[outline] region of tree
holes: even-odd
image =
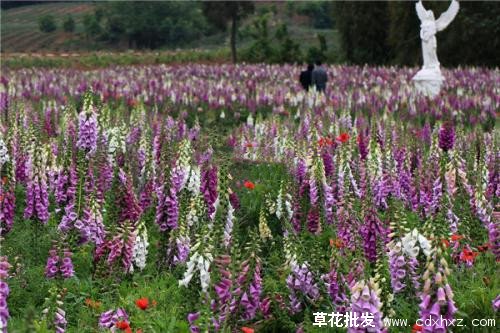
[[[297,13],[301,15],[305,15],[309,17],[311,21],[312,26],[317,29],[328,29],[332,28],[334,24],[333,17],[331,14],[331,10],[333,3],[329,1],[309,1],[307,2],[300,3]]]
[[[72,16],[70,14],[65,20],[63,23],[63,30],[66,32],[73,32],[75,29],[75,22]]]
[[[90,14],[86,14],[83,19],[83,23],[85,32],[87,38],[96,37],[101,31],[101,27],[95,16]]]
[[[236,37],[238,21],[254,11],[255,8],[253,3],[248,1],[222,1],[220,2],[203,2],[203,12],[207,19],[220,29],[225,30],[229,21],[231,26],[230,31],[230,40],[232,59],[233,63],[236,63],[237,59],[236,48]]]
[[[355,64],[385,64],[390,60],[387,39],[389,22],[388,7],[388,2],[382,2],[334,2],[334,9],[336,26],[340,34],[341,44],[347,60]]]
[[[38,22],[40,31],[47,33],[51,32],[57,29],[57,26],[54,17],[51,15],[45,15],[41,17],[40,17]]]
[[[130,48],[134,47],[155,49],[164,45],[173,46],[184,45],[213,31],[212,27],[207,23],[201,9],[201,4],[190,2],[160,2],[120,1],[118,2],[111,2],[100,5],[96,11],[95,15],[100,17],[99,21],[103,28],[100,38],[113,43],[117,43],[125,40]]]

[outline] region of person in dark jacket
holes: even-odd
[[[320,92],[324,92],[326,87],[326,84],[328,80],[327,75],[327,73],[325,69],[322,65],[321,61],[316,61],[316,66],[312,72],[311,79],[311,83],[315,86],[317,91]]]
[[[304,88],[307,92],[312,84],[312,73],[315,65],[309,64],[307,68],[307,70],[301,72],[299,80],[303,88]]]

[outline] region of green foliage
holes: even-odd
[[[113,44],[126,43],[129,48],[146,48],[153,49],[163,46],[179,46],[214,32],[213,27],[209,25],[202,14],[199,4],[179,2],[147,2],[131,1],[129,2],[112,2],[103,4],[96,8],[95,13],[84,20],[84,24],[87,28],[87,35]]]
[[[85,34],[87,38],[94,38],[98,36],[98,35],[101,31],[101,27],[98,21],[95,16],[90,14],[86,14],[83,19],[83,22]]]
[[[72,16],[70,15],[69,14],[65,20],[64,19],[63,26],[63,30],[66,32],[74,32],[75,28],[75,22]]]
[[[248,1],[223,1],[219,2],[203,2],[203,13],[208,20],[217,27],[222,30],[226,29],[228,22],[231,22],[231,27],[230,42],[232,58],[234,64],[237,60],[236,49],[236,37],[238,26],[238,21],[253,12],[255,8],[253,3]]]
[[[336,21],[336,26],[341,35],[341,44],[347,60],[355,64],[383,64],[389,62],[387,40],[387,28],[389,23],[388,6],[387,2],[372,2],[368,3],[356,2],[335,2],[334,5]]]
[[[327,1],[308,1],[299,4],[299,6],[296,10],[298,14],[305,15],[309,17],[311,22],[310,23],[314,28],[319,29],[331,29],[335,25],[334,18],[331,14],[333,5],[333,2]]]
[[[38,23],[40,31],[47,33],[55,31],[57,27],[54,16],[53,16],[49,14],[43,16],[39,18]]]
[[[307,58],[307,62],[309,63],[313,63],[317,61],[317,60],[324,61],[327,59],[327,53],[326,55],[327,50],[326,39],[324,35],[323,34],[319,34],[317,35],[319,44],[319,48],[314,46],[313,46],[308,49]]]
[[[302,55],[299,44],[290,37],[286,23],[282,23],[278,26],[273,39],[270,35],[268,21],[272,17],[270,13],[268,13],[259,17],[253,21],[253,25],[248,34],[253,40],[252,44],[244,51],[243,56],[244,60],[251,62],[289,63],[300,62],[302,61]]]

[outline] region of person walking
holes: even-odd
[[[311,79],[312,84],[315,85],[317,91],[320,92],[324,92],[326,87],[326,84],[328,80],[326,69],[323,67],[321,61],[318,60],[316,63],[316,66],[312,72]]]
[[[307,68],[307,70],[301,71],[299,79],[300,83],[305,90],[308,91],[312,83],[312,74],[314,67],[314,65],[313,64],[309,64]]]

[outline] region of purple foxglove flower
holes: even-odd
[[[99,318],[99,327],[103,329],[110,329],[114,328],[115,323],[119,321],[128,321],[129,319],[128,315],[124,309],[120,308],[116,309],[118,310],[109,310],[105,312],[102,313]]]
[[[7,258],[5,256],[1,256],[0,259],[0,325],[2,333],[7,333],[7,326],[8,320],[10,316],[7,304],[7,299],[9,295],[10,291],[8,285],[4,280],[8,278],[8,271],[11,265],[7,262]]]
[[[351,292],[351,307],[350,312],[356,314],[356,322],[359,327],[352,326],[347,329],[347,333],[356,333],[360,331],[360,327],[362,327],[362,314],[367,312],[373,315],[373,320],[370,324],[372,327],[362,329],[362,331],[387,332],[382,320],[383,316],[381,309],[381,303],[377,293],[372,289],[373,287],[371,283],[366,284],[363,280],[353,285]]]
[[[493,309],[496,311],[498,311],[500,308],[500,293],[492,302]]]
[[[2,197],[2,200],[0,200],[0,235],[4,235],[10,231],[13,225],[14,220],[15,206],[15,202],[16,198],[15,198],[13,186],[11,188],[3,187],[2,182],[0,182],[0,197]]]
[[[369,208],[367,213],[365,216],[365,224],[361,228],[361,233],[363,237],[364,246],[364,250],[366,258],[371,262],[375,262],[377,258],[377,237],[380,239],[384,232],[380,221],[378,218],[377,213],[373,208]]]
[[[200,192],[203,194],[207,208],[208,214],[211,221],[215,216],[215,203],[217,199],[217,185],[218,181],[217,174],[217,167],[206,168],[202,173],[201,178]]]
[[[97,118],[92,106],[90,107],[93,109],[82,111],[79,115],[79,125],[77,147],[78,148],[86,152],[88,156],[92,156],[95,152],[97,148],[98,130]]]
[[[45,271],[45,276],[48,278],[52,278],[56,277],[56,276],[59,271],[59,266],[58,268],[59,261],[59,257],[57,254],[57,250],[54,248],[49,251],[49,257],[48,257],[46,266]]]
[[[308,231],[312,233],[313,234],[319,234],[321,231],[321,225],[320,220],[319,209],[316,207],[311,207],[308,214],[307,219],[307,223]]]
[[[454,145],[455,137],[455,131],[452,123],[448,122],[445,122],[441,127],[439,131],[439,146],[443,151],[447,152],[447,151],[452,149]]]
[[[65,249],[64,252],[64,257],[61,264],[60,269],[63,278],[67,279],[73,277],[74,275],[73,265],[71,260],[72,252],[69,251],[69,249]]]
[[[334,164],[332,156],[328,150],[327,149],[323,149],[321,153],[321,155],[323,162],[325,174],[326,177],[329,177],[333,175],[334,169]]]

